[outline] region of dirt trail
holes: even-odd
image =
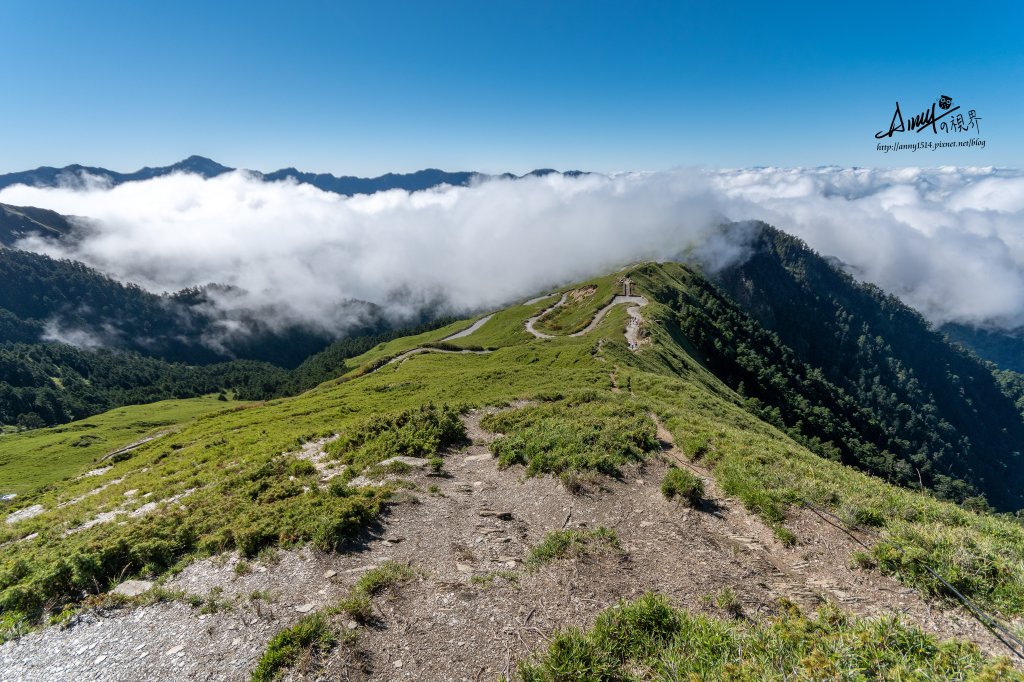
[[[326,554],[308,549],[280,553],[277,562],[254,562],[250,572],[239,571],[236,557],[220,557],[197,562],[169,581],[168,587],[202,595],[214,594],[232,607],[205,614],[176,602],[89,615],[73,629],[49,628],[0,647],[0,680],[246,680],[273,633],[340,599],[365,571],[387,560],[407,562],[417,574],[416,580],[374,600],[374,622],[351,629],[358,637],[354,644],[341,644],[322,660],[305,660],[285,680],[491,680],[514,669],[515,662],[544,645],[555,629],[589,625],[598,612],[619,600],[656,589],[688,609],[722,614],[707,605],[705,597],[727,587],[735,591],[744,614],[753,618],[773,613],[778,598],[785,597],[811,610],[827,598],[863,616],[898,612],[941,637],[965,636],[992,653],[1004,653],[985,628],[958,610],[929,605],[910,590],[876,573],[847,568],[851,540],[809,513],[796,512],[788,524],[802,543],[791,550],[782,546],[760,520],[723,495],[707,471],[693,467],[705,480],[708,502],[695,511],[665,500],[658,488],[670,461],[689,465],[661,427],[662,456],[624,470],[620,479],[595,478],[581,495],[572,495],[553,477],[524,478],[521,466],[500,470],[487,447],[496,435],[481,428],[482,409],[464,417],[471,445],[446,453],[444,477],[434,477],[419,469],[408,475],[418,484],[417,501],[396,506],[379,527],[367,533],[344,554]],[[616,530],[623,551],[558,561],[534,572],[522,567],[528,551],[554,529],[592,529],[602,525]],[[436,494],[423,491],[436,484]]]
[[[528,332],[538,338],[543,339],[550,339],[555,337],[536,330],[534,326],[537,322],[555,309],[565,304],[568,297],[568,292],[565,292],[557,302],[539,312],[538,314],[531,317],[525,322],[525,327]]]
[[[630,306],[626,311],[630,318],[627,324],[625,335],[629,348],[634,351],[638,349],[642,341],[640,334],[642,327],[643,319],[640,307],[636,306]]]
[[[442,339],[441,341],[444,342],[466,337],[476,332],[493,317],[494,313],[492,313],[481,318],[464,330],[453,334]]]

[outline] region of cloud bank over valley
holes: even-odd
[[[493,308],[552,287],[644,259],[669,259],[687,252],[710,268],[726,266],[747,254],[741,231],[724,234],[717,227],[727,220],[762,220],[799,237],[821,253],[838,258],[853,275],[893,293],[937,324],[954,321],[993,329],[1024,326],[1024,173],[989,168],[893,169],[762,169],[738,170],[682,169],[668,172],[568,177],[555,174],[514,180],[491,180],[468,187],[443,187],[412,193],[400,190],[345,197],[292,181],[267,182],[240,170],[209,179],[185,173],[113,186],[90,180],[56,188],[13,186],[0,190],[0,203],[40,207],[90,219],[78,239],[59,242],[29,237],[19,247],[81,261],[115,277],[160,293],[213,282],[232,286],[214,301],[226,310],[269,310],[283,323],[343,333],[352,313],[338,302],[355,299],[377,303],[398,323],[427,308],[457,313]]]

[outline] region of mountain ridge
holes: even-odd
[[[479,181],[498,178],[513,180],[559,173],[572,177],[588,174],[583,171],[573,170],[562,172],[547,168],[534,170],[522,175],[507,173],[495,175],[471,171],[446,171],[434,168],[428,168],[408,173],[387,173],[376,177],[338,176],[328,173],[302,172],[292,166],[269,172],[246,170],[253,176],[269,182],[290,180],[314,186],[322,190],[346,196],[396,189],[419,191],[443,185],[467,186]],[[37,187],[54,187],[63,184],[82,184],[84,175],[103,179],[113,185],[165,176],[177,172],[193,173],[208,179],[237,170],[202,156],[194,155],[168,166],[147,167],[131,172],[113,171],[105,168],[73,164],[61,168],[45,166],[30,170],[0,174],[0,189],[19,184]]]

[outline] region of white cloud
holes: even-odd
[[[234,285],[248,293],[219,300],[225,308],[270,307],[289,322],[300,321],[334,330],[343,328],[350,313],[337,304],[351,298],[382,304],[397,318],[414,312],[424,305],[443,301],[452,312],[491,308],[548,287],[645,258],[665,258],[677,253],[687,240],[698,241],[720,217],[713,214],[714,199],[696,172],[654,176],[589,177],[576,180],[559,176],[493,181],[469,188],[448,187],[413,193],[398,190],[348,198],[292,182],[264,183],[240,171],[208,180],[188,173],[101,189],[11,187],[0,192],[0,202],[45,207],[96,221],[85,239],[65,246],[28,239],[21,247],[81,260],[116,277],[158,292],[211,282]]]
[[[219,302],[225,308],[268,308],[284,322],[299,321],[332,330],[343,330],[350,314],[338,302],[354,298],[382,304],[397,318],[442,300],[452,312],[492,308],[532,293],[641,259],[668,258],[690,247],[708,263],[720,265],[742,255],[741,245],[708,238],[722,219],[761,219],[805,239],[813,248],[846,261],[859,276],[894,293],[936,322],[955,321],[1011,327],[1024,324],[1024,176],[1015,171],[967,168],[873,170],[828,168],[820,169],[686,170],[573,178],[554,177],[488,181],[470,188],[445,187],[413,194],[399,190],[348,198],[290,182],[265,183],[239,171],[208,180],[185,173],[112,187],[89,182],[57,188],[10,187],[0,191],[1,203],[37,206],[95,219],[94,229],[79,243],[60,246],[29,240],[23,247],[84,261],[119,278],[159,292],[210,282],[232,284],[248,293]]]
[[[849,264],[856,275],[896,295],[937,324],[954,321],[975,325],[1010,328],[1024,324],[1024,176],[1019,171],[950,167],[935,169],[904,168],[891,170],[830,168],[793,170],[769,169],[718,172],[712,176],[713,187],[726,198],[730,216],[737,219],[760,218],[804,239],[819,252],[836,257]]]

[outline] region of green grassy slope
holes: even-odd
[[[380,364],[403,351],[464,328],[469,322],[381,345],[349,363],[359,368],[297,397],[237,407],[193,420],[175,433],[141,447],[102,476],[55,486],[19,498],[18,507],[39,503],[47,510],[39,516],[0,528],[0,607],[6,614],[40,615],[133,574],[155,575],[197,556],[231,549],[250,555],[266,546],[310,543],[333,551],[387,509],[389,489],[351,490],[339,481],[318,489],[315,472],[291,455],[310,439],[341,433],[343,448],[331,450],[341,459],[368,465],[394,454],[429,453],[452,437],[443,410],[428,407],[448,405],[457,410],[525,398],[560,407],[535,409],[504,423],[509,440],[524,451],[536,474],[563,473],[568,468],[614,469],[616,462],[594,455],[591,445],[602,442],[621,449],[621,461],[643,455],[652,424],[646,414],[655,413],[689,454],[704,457],[722,486],[770,524],[784,527],[787,508],[805,498],[859,523],[869,523],[884,537],[867,561],[926,592],[938,589],[921,567],[927,562],[972,598],[1012,619],[1024,613],[1024,528],[1013,520],[977,513],[900,488],[815,455],[784,432],[753,415],[742,398],[714,377],[683,336],[673,304],[688,286],[682,267],[646,264],[629,272],[639,291],[651,300],[643,312],[651,342],[636,354],[627,348],[623,334],[625,310],[617,306],[594,331],[582,337],[536,340],[521,332],[523,321],[546,303],[514,307],[499,313],[475,333],[454,343],[497,348],[487,355],[421,353],[396,364]],[[101,523],[66,535],[103,512],[137,509],[144,503],[173,498],[181,502],[151,514],[119,517],[123,524]],[[619,441],[607,428],[609,414],[621,414],[631,442]],[[422,438],[404,425],[417,420],[424,425]],[[510,447],[506,460],[525,461]],[[612,373],[622,391],[612,393]],[[76,499],[104,485],[99,493]]]
[[[209,412],[225,409],[234,403],[226,403],[211,395],[199,398],[171,400],[119,408],[85,419],[58,426],[25,432],[0,435],[0,494],[15,493],[22,496],[40,487],[79,475],[91,467],[101,457],[140,439],[171,430]]]

